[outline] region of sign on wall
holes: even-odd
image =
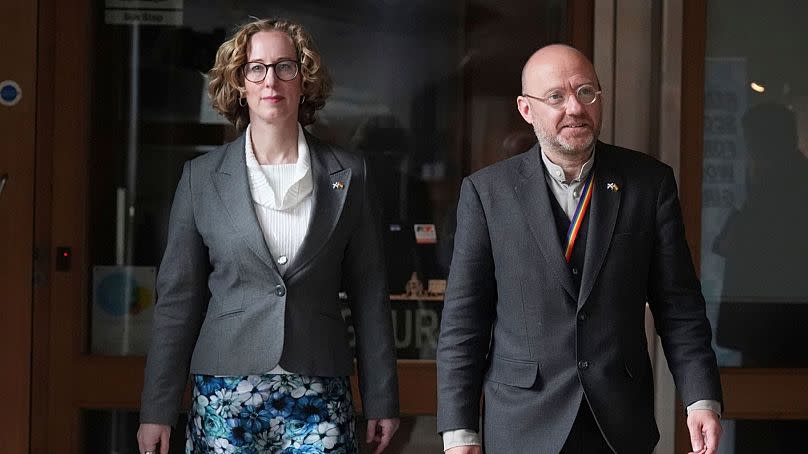
[[[105,7],[105,23],[114,25],[125,24],[162,25],[180,26],[183,22],[183,0],[157,0],[151,1],[129,0],[106,0]]]

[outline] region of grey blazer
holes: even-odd
[[[252,204],[242,137],[185,164],[172,204],[166,250],[157,276],[157,300],[154,316],[152,341],[147,360],[141,406],[141,423],[175,424],[189,371],[194,374],[239,375],[266,373],[279,364],[289,372],[315,376],[347,376],[353,373],[353,358],[349,347],[347,326],[341,315],[338,294],[343,290],[347,292],[353,320],[363,413],[370,419],[398,416],[398,391],[391,314],[374,199],[368,194],[365,164],[359,156],[333,148],[308,134],[313,182],[313,208],[309,229],[298,253],[284,275],[280,274],[266,244]]]
[[[458,208],[458,227],[444,307],[437,358],[438,384],[438,430],[478,429],[481,390],[485,394],[483,438],[487,453],[557,453],[562,448],[583,399],[588,402],[609,444],[618,453],[649,453],[658,440],[653,404],[653,378],[646,343],[643,312],[648,301],[679,393],[686,405],[702,399],[721,401],[721,389],[705,306],[686,242],[675,182],[671,168],[643,154],[597,142],[585,258],[580,289],[575,284],[560,243],[538,145],[527,152],[477,172],[464,180]]]

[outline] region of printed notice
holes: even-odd
[[[146,9],[150,10],[167,9],[171,10],[183,8],[183,0],[106,0],[105,5],[107,9]]]
[[[107,0],[105,4],[106,8],[105,13],[105,23],[114,25],[129,24],[181,26],[183,22],[183,0],[157,0],[151,1]]]
[[[114,355],[142,355],[147,353],[151,332],[151,324],[155,301],[155,281],[156,271],[155,267],[111,266],[94,266],[93,271],[91,348],[93,354]]]
[[[434,224],[414,224],[414,230],[416,242],[418,244],[433,244],[437,243],[436,229]]]

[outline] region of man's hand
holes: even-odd
[[[380,454],[389,444],[393,436],[397,430],[400,424],[400,420],[397,418],[393,419],[369,419],[367,425],[367,430],[366,443],[379,443],[373,454]]]
[[[444,452],[447,454],[481,454],[482,450],[481,451],[481,446],[475,445],[466,445],[462,446],[457,446],[449,449]]]
[[[687,425],[690,436],[691,444],[693,451],[689,454],[716,454],[722,430],[717,414],[710,410],[692,410],[687,417]]]
[[[159,446],[159,454],[168,454],[169,450],[169,442],[171,431],[171,426],[167,425],[153,424],[146,423],[140,425],[137,435],[139,450],[140,454],[149,453],[158,454],[158,444]]]

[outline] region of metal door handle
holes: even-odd
[[[4,175],[0,176],[0,195],[1,195],[8,179],[8,174],[2,174]]]

